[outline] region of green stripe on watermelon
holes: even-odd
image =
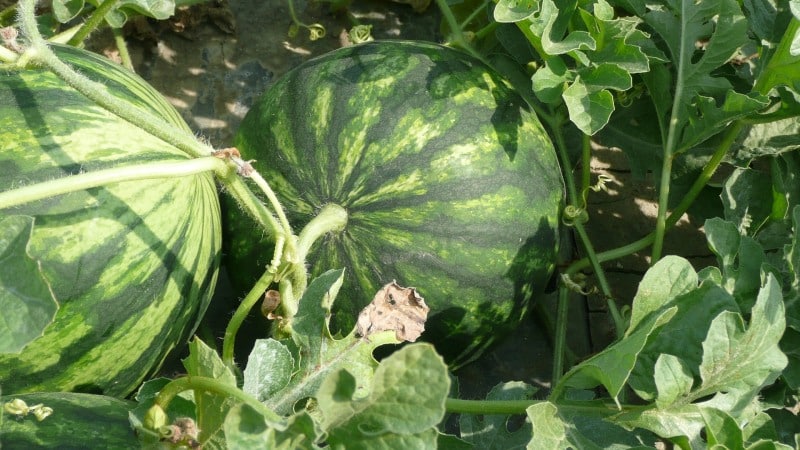
[[[277,82],[254,106],[242,122],[235,144],[245,158],[257,160],[254,164],[278,194],[294,227],[302,227],[327,203],[339,204],[349,212],[346,230],[322,238],[307,255],[313,277],[331,268],[346,267],[346,279],[334,307],[333,326],[349,332],[358,314],[383,284],[393,281],[416,287],[432,308],[423,338],[433,341],[455,366],[467,362],[519,324],[534,295],[542,291],[554,267],[563,184],[554,149],[539,121],[523,101],[496,73],[475,59],[455,50],[429,43],[385,41],[341,49],[301,65]],[[252,224],[233,207],[228,208],[227,264],[234,283],[247,290],[267,262],[272,250],[267,239],[259,243]]]
[[[29,407],[40,404],[53,409],[53,413],[42,421],[38,421],[32,414],[21,417],[5,414],[0,429],[0,447],[5,450],[56,449],[61,450],[94,448],[99,449],[137,449],[141,447],[128,418],[129,411],[134,407],[134,403],[110,397],[86,394],[53,392],[0,397],[0,405],[15,399],[23,400]]]
[[[158,367],[166,356],[194,330],[206,308],[215,285],[221,244],[218,201],[212,175],[129,182],[81,191],[0,211],[3,216],[23,215],[35,218],[29,253],[38,260],[60,306],[54,322],[18,355],[0,355],[0,381],[4,393],[69,390],[125,396]],[[0,115],[5,119],[0,142],[0,190],[99,169],[150,162],[186,160],[188,156],[102,109],[43,69],[7,73],[0,81]],[[187,128],[176,112],[147,83],[120,67],[87,52],[71,48],[55,47],[58,54],[89,77],[103,81],[110,92],[179,126]]]

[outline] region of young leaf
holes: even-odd
[[[769,273],[766,283],[759,293],[751,314],[749,326],[745,329],[740,315],[732,312],[724,312],[714,319],[703,343],[703,353],[702,362],[699,368],[702,385],[699,391],[705,394],[718,393],[710,402],[712,404],[724,397],[731,397],[725,400],[725,404],[740,406],[748,404],[761,388],[773,382],[780,374],[787,363],[787,359],[778,344],[785,328],[784,306],[779,284],[773,275]]]
[[[444,403],[449,391],[450,381],[444,361],[429,344],[414,344],[403,348],[382,361],[375,373],[371,389],[368,395],[360,398],[356,394],[356,378],[343,367],[331,373],[322,384],[317,394],[318,407],[322,417],[321,427],[327,434],[327,444],[332,448],[362,449],[385,448],[434,448],[438,435],[434,427],[444,418]]]
[[[508,430],[509,415],[485,415],[481,417],[471,414],[462,414],[459,421],[461,438],[471,443],[477,448],[489,450],[494,449],[500,450],[521,449],[525,448],[530,439],[532,429],[529,423],[525,423],[518,429],[512,432]],[[496,385],[487,395],[486,400],[530,400],[536,391],[535,387],[522,382],[507,382]]]
[[[765,258],[764,252],[756,241],[752,237],[739,235],[741,231],[733,223],[717,218],[706,220],[705,225],[706,234],[710,249],[716,254],[722,271],[722,286],[734,297],[741,310],[747,312],[751,309],[761,286],[761,271]]]
[[[0,289],[0,310],[3,316],[0,322],[0,353],[18,353],[29,343],[43,334],[45,328],[52,322],[59,307],[48,281],[44,278],[39,262],[31,257],[28,251],[28,246],[34,226],[34,219],[29,216],[16,216],[4,217],[0,216]]]
[[[248,358],[246,367],[243,373],[243,383],[242,390],[263,402],[273,394],[286,387],[289,383],[295,366],[295,362],[288,348],[283,344],[273,339],[257,339]]]
[[[196,416],[197,426],[200,430],[198,441],[207,446],[213,438],[218,444],[224,442],[221,434],[224,420],[228,411],[234,403],[229,399],[220,395],[206,392],[197,392],[194,397],[196,405]],[[223,362],[216,351],[212,349],[199,339],[195,337],[189,344],[189,356],[182,361],[188,375],[212,378],[223,384],[235,387],[237,384],[235,375],[231,371]]]

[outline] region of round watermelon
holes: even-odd
[[[415,287],[431,308],[423,339],[431,340],[455,367],[475,358],[490,344],[516,327],[536,295],[543,290],[554,268],[564,184],[552,143],[528,105],[498,74],[478,60],[459,51],[429,42],[378,41],[340,49],[307,62],[282,77],[260,98],[244,118],[234,144],[272,186],[286,210],[291,224],[299,231],[326,203],[344,207],[348,216],[344,230],[327,234],[312,247],[307,260],[312,277],[332,268],[346,268],[345,281],[333,308],[332,328],[349,333],[360,311],[383,285],[396,280],[399,285]],[[249,289],[272,257],[272,243],[234,206],[225,208],[227,268],[236,287]]]
[[[159,367],[165,356],[193,331],[207,306],[215,286],[221,250],[221,229],[218,196],[212,174],[171,178],[123,182],[57,196],[0,210],[0,284],[5,318],[19,321],[25,307],[51,300],[59,306],[51,324],[19,352],[0,353],[0,387],[4,394],[37,391],[80,391],[124,397]],[[189,156],[101,108],[43,68],[5,72],[0,79],[0,191],[97,170],[149,163],[184,161]],[[53,46],[59,57],[87,76],[102,82],[108,92],[128,102],[131,108],[145,110],[188,132],[188,127],[173,108],[141,78],[99,56],[76,48]],[[16,245],[7,241],[11,235],[18,237]]]

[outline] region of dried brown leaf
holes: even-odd
[[[424,326],[429,310],[424,300],[413,287],[403,288],[393,281],[378,291],[371,303],[364,308],[359,315],[356,326],[356,330],[359,335],[366,338],[373,334],[388,330],[394,330],[398,340],[413,342],[418,338],[424,330]]]

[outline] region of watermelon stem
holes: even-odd
[[[67,45],[74,46],[80,46],[86,38],[105,20],[106,14],[110,12],[118,2],[120,0],[105,0],[94,10],[86,21],[67,43]]]
[[[151,408],[160,408],[165,412],[169,404],[179,393],[190,390],[217,394],[240,401],[248,405],[261,415],[273,427],[280,430],[286,427],[285,420],[273,411],[253,397],[247,394],[235,385],[226,384],[214,378],[194,376],[185,376],[187,377],[178,378],[170,382],[163,387],[154,399],[154,404]]]
[[[68,176],[6,191],[0,193],[0,210],[64,194],[121,182],[151,179],[181,177],[195,175],[207,172],[213,172],[217,173],[228,170],[226,163],[218,158],[212,157],[204,157],[180,161],[141,164],[100,170]]]
[[[235,339],[241,325],[256,303],[262,296],[274,279],[274,274],[267,269],[251,289],[237,308],[227,325],[224,336],[222,350],[222,360],[227,367],[236,373],[237,370],[234,359]]]

